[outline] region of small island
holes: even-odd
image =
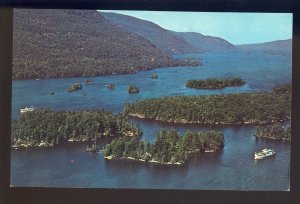
[[[118,115],[112,115],[111,113],[100,110],[71,111],[67,112],[59,111],[55,111],[47,109],[37,109],[32,112],[26,112],[21,115],[18,120],[12,121],[11,143],[13,148],[24,147],[49,147],[67,142],[80,141],[88,143],[90,150],[95,149],[96,145],[95,140],[104,138],[105,137],[123,137],[121,136],[135,137],[140,136],[142,133],[139,127],[133,124],[125,117]]]
[[[89,79],[88,79],[84,81],[85,85],[90,85],[95,83],[93,80]]]
[[[82,89],[82,87],[81,83],[75,83],[71,85],[70,85],[67,90],[67,92],[71,92],[76,91]]]
[[[231,78],[223,79],[213,78],[209,78],[205,80],[188,80],[186,83],[186,87],[190,88],[203,89],[222,89],[226,87],[235,86],[241,86],[245,84],[245,80],[244,82],[241,78]]]
[[[115,89],[115,84],[111,83],[108,84],[104,86],[108,87],[106,88],[111,90]]]
[[[151,79],[157,79],[158,77],[158,75],[156,74],[152,74],[151,77]]]
[[[256,129],[254,136],[258,138],[263,138],[274,139],[291,141],[291,127],[284,128],[280,123],[276,123],[271,125],[265,126],[258,126]]]
[[[177,130],[173,129],[168,130],[161,129],[157,134],[155,143],[151,144],[146,141],[141,141],[136,137],[120,137],[115,139],[109,144],[105,146],[105,159],[129,159],[136,160],[144,162],[149,162],[161,164],[171,164],[182,165],[190,159],[205,152],[216,152],[224,147],[224,136],[222,132],[218,131],[196,132],[186,132],[184,136],[180,136]]]
[[[181,60],[181,61],[187,63],[183,66],[188,67],[196,67],[204,65],[202,64],[203,63],[198,60],[199,59],[189,58],[184,58],[182,59]]]
[[[132,84],[128,86],[128,93],[133,94],[139,93],[139,88],[135,85]]]

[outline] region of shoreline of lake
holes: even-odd
[[[218,125],[222,126],[233,125],[261,125],[270,124],[278,122],[284,122],[290,120],[290,116],[286,116],[287,119],[283,120],[273,121],[270,122],[266,121],[254,122],[256,121],[246,121],[234,123],[227,123],[220,121],[222,122],[210,123],[203,123],[200,121],[186,121],[185,119],[179,120],[181,121],[173,120],[164,120],[157,118],[147,118],[142,115],[137,113],[138,114],[129,113],[128,116],[135,118],[152,120],[160,122],[170,123],[179,124],[190,124],[209,125]]]
[[[119,157],[121,158],[116,157],[116,158],[110,155],[111,156],[104,156],[104,159],[111,160],[131,160],[147,163],[153,163],[163,165],[184,165],[185,163],[178,162],[174,163],[168,162],[160,162],[156,160],[152,159],[152,160],[147,161],[143,159],[139,159],[131,157]]]
[[[142,139],[151,142],[155,141],[155,132],[162,128],[168,129],[173,127],[182,133],[188,130],[197,131],[218,130],[223,131],[226,142],[224,150],[218,153],[202,154],[197,159],[193,159],[182,168],[174,168],[170,165],[144,165],[133,160],[104,162],[103,154],[94,154],[86,151],[86,144],[79,142],[68,142],[49,148],[32,148],[16,150],[12,149],[11,168],[11,184],[15,186],[31,187],[36,186],[59,187],[114,188],[160,189],[235,190],[285,190],[289,187],[290,142],[264,139],[256,139],[253,135],[256,125],[248,124],[219,125],[211,124],[170,123],[151,119],[141,119],[130,116],[130,121],[139,125],[144,130]],[[162,96],[226,94],[230,93],[271,91],[276,82],[289,82],[291,73],[289,56],[280,58],[258,53],[253,53],[251,58],[240,53],[233,55],[224,53],[210,54],[206,53],[202,55],[205,64],[201,67],[171,67],[139,72],[134,74],[109,75],[96,77],[91,77],[95,81],[94,85],[84,86],[83,90],[66,95],[66,87],[75,82],[81,82],[89,77],[84,77],[37,80],[13,80],[12,118],[17,118],[20,114],[20,107],[33,105],[37,107],[45,107],[57,110],[66,110],[97,109],[101,107],[115,114],[120,113],[124,104],[147,98],[158,98]],[[201,79],[212,77],[226,77],[230,73],[240,76],[247,81],[247,85],[242,87],[232,87],[221,90],[202,90],[188,89],[184,85],[187,80],[197,76]],[[266,147],[276,149],[277,156],[259,163],[253,161],[253,153]],[[136,95],[127,94],[127,87],[133,81],[142,91]],[[108,90],[104,85],[113,82],[117,88],[113,91]],[[113,138],[99,141],[100,148]],[[150,77],[153,73],[158,74],[159,78],[154,80]],[[49,90],[55,90],[55,96],[49,96]],[[89,100],[91,95],[97,96],[95,100]],[[82,96],[83,91],[88,96]]]

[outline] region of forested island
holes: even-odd
[[[224,136],[222,132],[218,131],[196,132],[186,132],[184,136],[180,136],[177,130],[173,129],[168,130],[161,129],[157,134],[155,143],[151,144],[146,141],[141,141],[136,137],[130,137],[126,136],[117,138],[110,143],[105,146],[105,158],[110,159],[118,159],[118,158],[139,160],[145,162],[151,162],[163,164],[176,164],[180,165],[185,163],[191,158],[203,152],[214,152],[219,150],[224,147]]]
[[[222,89],[226,87],[235,86],[241,86],[245,84],[245,80],[244,82],[241,78],[229,78],[225,79],[211,78],[207,78],[209,79],[201,80],[188,80],[186,83],[186,87],[190,88],[203,89]]]
[[[82,87],[81,83],[75,83],[71,85],[70,85],[67,90],[67,92],[71,92],[76,91],[82,89]]]
[[[122,114],[142,118],[154,119],[167,122],[182,123],[215,124],[259,124],[272,123],[289,119],[291,115],[291,93],[246,93],[197,96],[180,96],[166,97],[151,99],[146,99],[130,104],[126,104]]]
[[[158,75],[156,74],[152,74],[151,77],[153,79],[157,79],[158,77]]]
[[[141,135],[141,129],[128,121],[125,117],[118,115],[113,115],[110,113],[99,110],[72,111],[68,112],[58,111],[54,111],[46,109],[37,109],[36,111],[23,113],[18,120],[12,121],[12,129],[11,143],[13,147],[23,147],[46,146],[52,146],[66,142],[77,141],[86,141],[89,143],[105,136],[119,137],[120,136],[137,136]]]
[[[112,90],[115,89],[115,84],[111,83],[110,83],[106,85],[105,85],[108,89]]]
[[[132,94],[139,93],[139,89],[136,85],[132,84],[128,86],[128,93]]]
[[[85,85],[90,85],[95,83],[93,80],[89,79],[88,79],[84,81]]]
[[[280,123],[275,123],[277,124],[274,124],[266,126],[258,126],[256,129],[254,136],[260,138],[277,139],[291,141],[291,127],[284,128]]]
[[[183,58],[185,59],[181,59],[182,66],[189,67],[195,67],[202,66],[203,64],[203,63],[196,59],[190,58]]]

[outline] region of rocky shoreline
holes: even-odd
[[[290,142],[292,140],[287,139],[282,137],[282,138],[271,137],[265,136],[257,136],[253,135],[257,138],[267,139],[276,140],[281,140]]]
[[[172,163],[170,162],[160,162],[156,160],[152,159],[152,160],[147,161],[143,159],[139,159],[131,157],[114,157],[110,155],[111,156],[104,156],[105,159],[110,160],[116,159],[127,160],[131,160],[144,162],[149,163],[153,163],[165,165],[182,165],[185,163],[179,162]]]
[[[51,147],[56,146],[51,144],[46,143],[43,141],[42,141],[39,143],[34,145],[29,143],[29,142],[20,141],[20,140],[16,143],[18,144],[13,144],[11,147],[15,149],[22,148],[37,147]],[[67,143],[72,142],[85,142],[85,140],[79,140],[71,138],[71,139],[68,140]]]
[[[134,113],[129,113],[128,116],[129,116],[142,119],[149,119],[164,122],[172,123],[191,124],[211,125],[243,125],[241,124],[248,125],[261,125],[266,124],[279,122],[283,122],[287,120],[290,120],[290,117],[288,116],[287,115],[285,119],[275,120],[270,121],[272,122],[264,121],[254,121],[252,120],[248,121],[244,121],[233,123],[227,123],[222,121],[214,123],[203,123],[200,121],[188,121],[184,119],[179,120],[163,120],[159,118],[147,118],[141,114],[137,113],[133,114]]]

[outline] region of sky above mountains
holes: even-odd
[[[293,16],[289,13],[244,13],[198,12],[185,12],[153,11],[120,11],[112,10],[110,11],[101,11],[104,12],[112,12],[132,16],[141,19],[153,22],[166,29],[179,32],[197,32],[206,35],[214,36],[223,38],[236,45],[243,44],[262,43],[277,40],[292,39],[292,22]]]

